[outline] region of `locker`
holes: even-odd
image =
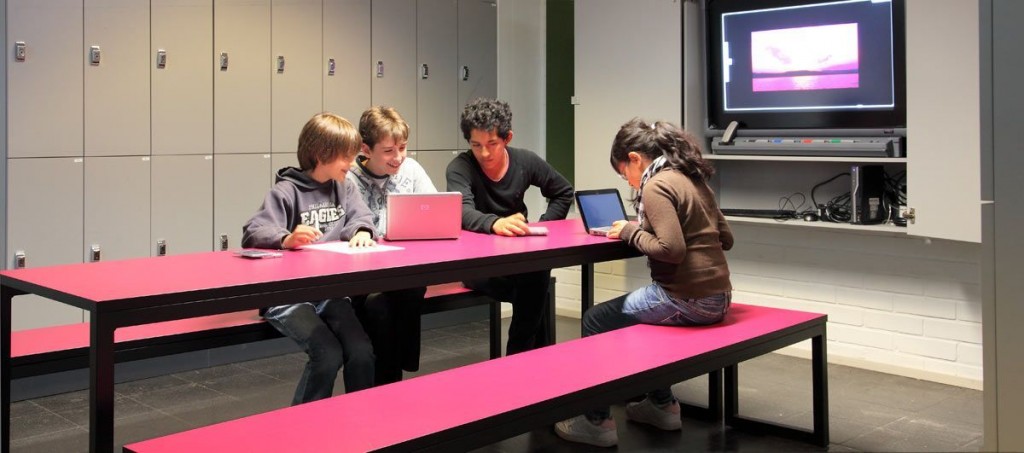
[[[7,42],[13,47],[16,42],[25,42],[25,61],[17,61],[7,56],[7,105],[8,157],[83,156],[83,77],[81,68],[83,63],[83,10],[81,0],[54,0],[43,2],[36,0],[7,0]]]
[[[497,10],[495,2],[475,0],[459,0],[458,38],[459,72],[458,105],[457,109],[460,116],[463,108],[469,101],[479,97],[496,98],[497,94]],[[458,136],[460,147],[464,147],[466,142],[460,130]]]
[[[8,159],[8,215],[6,268],[16,268],[17,253],[24,253],[24,267],[38,267],[81,262],[81,249],[83,242],[83,158],[60,158],[38,159]],[[84,310],[33,295],[15,297],[12,308],[12,328],[16,330],[55,325],[84,322]]]
[[[84,147],[86,156],[150,155],[150,79],[148,59],[150,32],[150,16],[149,3],[135,0],[85,0],[84,21],[84,45],[82,51],[84,55]]]
[[[213,250],[212,236],[213,222],[213,155],[181,155],[179,156],[153,156],[151,163],[152,186],[151,219],[152,225],[149,243],[151,256],[180,254]]]
[[[252,153],[265,154],[270,152],[271,116],[271,15],[270,0],[214,0],[214,53],[211,57],[214,74],[214,153]]]
[[[324,109],[342,116],[357,125],[362,112],[371,105],[371,75],[367,70],[371,57],[371,11],[370,0],[324,0],[323,27],[323,41],[324,55],[321,64],[324,94]]]
[[[271,186],[270,170],[271,162],[271,154],[256,155],[248,154],[224,155],[214,155],[214,250],[222,250],[221,236],[227,236],[227,249],[240,247],[242,226],[257,211]]]
[[[372,73],[372,104],[394,107],[410,125],[410,136],[407,149],[417,149],[416,80],[418,75],[416,53],[416,0],[377,0],[372,3],[371,53]]]
[[[323,54],[322,16],[323,10],[322,0],[272,0],[272,58],[275,65],[272,72],[272,153],[293,152],[301,127],[314,115],[323,111],[323,98],[321,70],[321,58]]]
[[[84,168],[84,249],[83,262],[97,261],[95,247],[99,247],[99,259],[104,260],[124,259],[149,256],[150,218],[150,156],[120,156],[116,157],[86,157]],[[179,184],[190,184],[189,180],[181,179]]]
[[[209,58],[213,44],[213,0],[152,0],[152,35],[148,63],[151,69],[152,97],[152,155],[187,154],[210,155],[213,151],[213,72],[209,65]]]
[[[449,163],[458,155],[459,151],[449,150],[439,150],[435,151],[417,151],[413,157],[424,169],[438,191],[446,191],[446,170]]]
[[[295,152],[289,153],[273,153],[271,159],[271,178],[272,184],[276,179],[276,175],[279,169],[286,167],[299,167],[297,156]]]
[[[458,136],[459,126],[458,106],[457,57],[458,37],[457,22],[458,16],[457,0],[417,0],[417,56],[420,74],[417,80],[417,150],[435,150],[452,149],[459,146],[459,142],[454,140]]]

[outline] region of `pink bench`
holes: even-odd
[[[828,445],[827,379],[825,364],[825,315],[771,308],[735,304],[725,322],[715,326],[688,328],[641,325],[428,375],[385,386],[190,430],[124,446],[124,452],[150,453],[236,451],[257,452],[303,451],[357,452],[397,450],[466,451],[576,415],[596,405],[621,401],[650,389],[725,369],[724,420],[734,427],[758,429],[823,445]],[[773,425],[738,415],[738,363],[807,339],[812,339],[813,426],[810,430]]]
[[[239,312],[127,327],[116,330],[115,337],[117,362],[122,362],[277,338],[282,336],[258,315],[257,309]],[[89,367],[89,323],[72,324],[32,329],[12,332],[11,345],[12,378],[20,378]],[[481,293],[466,288],[457,282],[427,287],[427,302],[423,307],[423,315],[479,305],[490,305],[490,354],[492,359],[501,355],[500,303]]]

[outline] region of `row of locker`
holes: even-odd
[[[280,167],[298,165],[294,153],[250,154],[125,156],[71,158],[8,159],[8,175],[10,186],[22,188],[8,195],[7,268],[15,268],[232,249],[240,246],[242,224],[256,211],[273,182],[273,176]],[[13,322],[15,330],[84,321],[82,310],[33,296],[15,297]],[[425,169],[438,189],[445,190],[445,169],[458,150],[410,152]]]
[[[457,125],[461,106],[475,97],[496,95],[496,7],[493,1],[465,0],[32,0],[7,0],[7,40],[15,49],[8,53],[8,158],[208,154],[293,153],[299,129],[313,114],[327,109],[356,122],[361,111],[373,103],[395,106],[411,124],[410,149],[456,149],[464,143]]]

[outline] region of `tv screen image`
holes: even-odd
[[[792,130],[804,135],[810,131],[868,130],[863,135],[901,134],[905,129],[905,92],[903,2],[871,0],[818,1],[800,0],[707,0],[705,4],[706,22],[705,50],[707,75],[707,127],[711,135],[719,135],[731,121],[739,122],[740,135],[761,131],[770,134]]]

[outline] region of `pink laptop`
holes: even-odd
[[[413,193],[389,194],[387,205],[387,230],[384,238],[389,241],[408,240],[455,239],[460,236],[461,228],[462,196],[461,192],[440,192],[438,193]]]

